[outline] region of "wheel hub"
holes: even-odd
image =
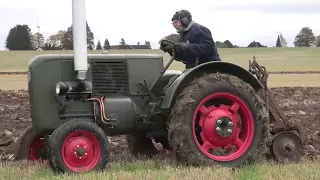
[[[233,122],[229,117],[222,117],[218,119],[215,124],[215,130],[218,135],[222,137],[229,137],[232,133],[234,129]]]
[[[67,161],[75,166],[85,166],[87,165],[93,160],[94,156],[92,150],[93,152],[93,146],[89,139],[88,138],[83,136],[78,136],[80,137],[75,137],[70,139],[67,143],[67,145],[65,149],[65,153],[68,154],[67,157]]]
[[[77,155],[80,156],[87,155],[86,150],[84,148],[80,148],[80,146],[77,150]]]
[[[237,139],[235,138],[240,131],[239,129],[234,126],[239,120],[237,115],[235,114],[230,114],[230,111],[225,107],[219,107],[221,108],[211,109],[207,115],[202,117],[200,121],[201,125],[203,122],[203,127],[202,125],[203,131],[202,137],[205,140],[209,141],[212,146],[216,148],[225,147],[229,147],[233,144],[231,143]]]

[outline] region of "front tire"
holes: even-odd
[[[195,79],[185,87],[183,91],[179,94],[172,110],[172,118],[169,124],[169,134],[170,142],[178,159],[184,163],[194,165],[222,165],[232,167],[238,167],[245,164],[258,155],[264,144],[265,127],[264,126],[268,116],[264,108],[259,101],[259,97],[248,84],[236,77],[225,74],[209,74]],[[236,149],[232,153],[232,148]],[[219,151],[215,153],[210,151]]]
[[[20,137],[18,138],[17,143],[17,148],[15,154],[15,160],[26,160],[34,162],[39,162],[46,161],[47,159],[47,154],[46,137],[48,137],[44,134],[37,134],[32,125],[29,125]]]
[[[107,137],[102,129],[98,125],[93,122],[87,120],[77,119],[73,119],[63,124],[56,129],[49,140],[49,154],[48,158],[50,166],[54,172],[59,172],[63,173],[68,172],[86,172],[94,170],[101,170],[105,169],[109,156],[109,142]]]

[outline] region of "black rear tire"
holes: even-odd
[[[178,159],[183,163],[191,165],[222,165],[230,167],[239,167],[256,158],[261,150],[266,150],[264,141],[267,134],[265,131],[265,123],[267,123],[268,115],[261,103],[260,99],[251,86],[238,78],[231,75],[223,74],[207,74],[195,79],[186,86],[178,96],[172,110],[172,117],[169,123],[169,137],[171,145]],[[236,144],[240,148],[239,153],[229,156],[222,157],[218,155],[213,155],[205,151],[207,151],[225,146],[232,146]],[[207,108],[199,108],[201,103],[210,96],[217,98],[214,100],[209,100],[204,104]],[[205,109],[207,113],[200,122],[200,111],[204,113]],[[202,124],[198,127],[192,127],[197,123]],[[234,100],[234,107],[228,100]],[[225,104],[225,107],[219,107],[219,104]],[[243,125],[242,129],[234,125]],[[213,106],[209,109],[212,104],[216,107],[215,111]],[[243,136],[237,137],[239,132]],[[205,140],[207,144],[203,147]]]

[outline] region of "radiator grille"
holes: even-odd
[[[92,67],[92,80],[93,92],[93,96],[124,96],[128,95],[128,82],[127,63],[124,61],[111,62],[109,61],[93,61],[91,65]]]

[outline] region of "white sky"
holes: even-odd
[[[195,21],[208,27],[211,31],[215,41],[223,41],[228,39],[234,44],[242,46],[246,46],[253,40],[261,42],[269,47],[275,45],[277,36],[281,31],[287,40],[289,46],[293,46],[294,37],[304,25],[310,27],[316,35],[320,34],[320,1],[314,0],[201,0],[184,0],[179,1],[165,0],[161,1],[147,0],[120,0],[116,1],[94,0],[86,0],[86,16],[90,27],[94,34],[95,40],[95,44],[100,38],[102,44],[107,37],[111,44],[118,44],[123,37],[128,44],[144,43],[145,40],[151,41],[151,45],[158,49],[157,41],[167,35],[176,32],[171,24],[171,19],[176,10],[185,9],[190,11]],[[72,0],[0,0],[0,50],[4,49],[6,38],[10,29],[17,24],[28,24],[33,32],[37,32],[37,17],[41,27],[40,31],[44,34],[45,39],[50,35],[62,29],[65,30],[72,24]]]

